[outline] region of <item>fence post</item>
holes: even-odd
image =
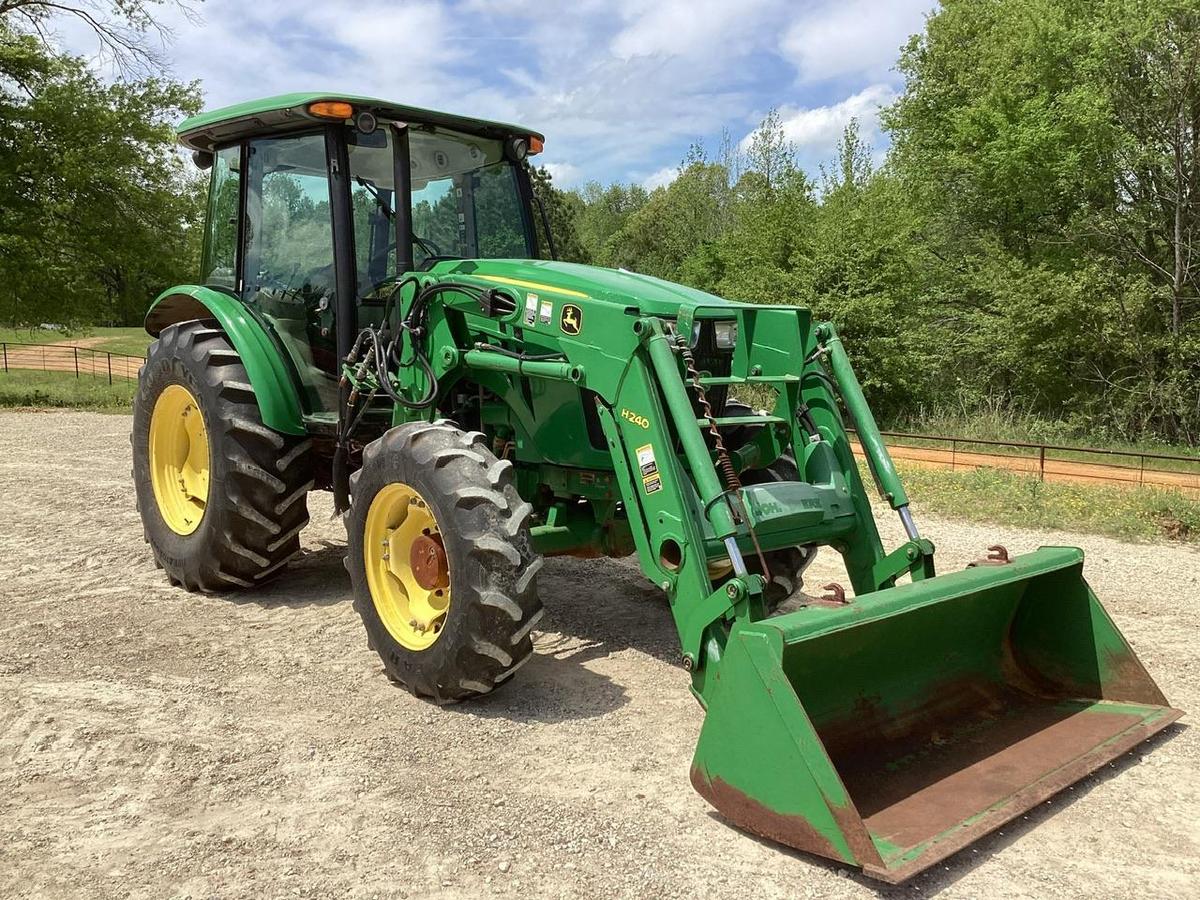
[[[1044,482],[1045,470],[1045,456],[1046,446],[1042,444],[1039,449],[1039,480]]]
[[[111,352],[106,352],[107,360],[108,379],[108,383],[111,387],[112,383],[112,356]]]
[[[76,377],[78,380],[79,376],[78,347],[73,347],[74,364]]]
[[[1,345],[3,346],[3,350],[4,370],[6,374],[9,372],[7,352],[7,343],[5,342]]]
[[[1139,458],[1139,486],[1143,486],[1144,482],[1145,455],[1140,453]]]
[[[952,453],[951,462],[951,470],[954,471],[956,464],[956,451],[957,441],[951,439],[951,449]]]

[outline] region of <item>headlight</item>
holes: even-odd
[[[732,350],[735,346],[737,341],[738,327],[736,322],[717,322],[714,324],[715,336],[715,344],[717,349],[722,350]]]

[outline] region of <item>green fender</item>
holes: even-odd
[[[208,318],[216,319],[240,356],[257,399],[263,423],[274,430],[287,434],[302,435],[306,433],[301,410],[300,397],[287,363],[263,326],[239,300],[220,291],[198,285],[178,285],[165,291],[155,299],[145,318],[145,329],[156,338],[164,328],[177,322]]]

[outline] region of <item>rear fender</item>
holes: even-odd
[[[156,337],[169,325],[184,321],[212,318],[218,322],[240,356],[257,400],[263,423],[278,432],[294,435],[305,434],[299,393],[288,364],[263,325],[253,317],[240,301],[220,291],[198,285],[180,285],[167,289],[155,299],[145,318],[145,327],[148,333]]]

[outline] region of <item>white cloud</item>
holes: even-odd
[[[759,110],[780,106],[794,141],[816,151],[832,146],[851,114],[875,128],[875,105],[891,98],[878,93],[899,80],[886,72],[905,33],[920,26],[920,11],[936,0],[579,0],[550,4],[542,0],[331,0],[302,6],[289,0],[208,0],[196,8],[203,21],[189,21],[168,4],[159,13],[177,34],[167,53],[177,79],[202,81],[207,108],[273,94],[305,90],[346,91],[526,125],[547,135],[547,150],[559,183],[617,179],[664,183],[692,141],[715,146],[724,127],[743,133]],[[65,46],[91,56],[96,43],[84,24],[63,21]]]
[[[879,124],[879,110],[896,99],[896,92],[887,84],[875,84],[834,104],[809,108],[781,107],[779,111],[784,135],[797,149],[802,167],[811,170],[818,164],[831,158],[846,127],[852,119],[857,119],[863,139],[878,149],[884,140]],[[748,149],[758,129],[745,136],[740,143],[742,151]]]
[[[673,182],[678,175],[678,166],[668,166],[662,168],[641,180],[641,184],[647,191],[651,191],[657,188],[666,186]]]
[[[647,55],[686,56],[700,51],[717,50],[723,45],[727,53],[730,43],[758,29],[758,15],[779,4],[774,0],[656,0],[628,0],[618,5],[618,12],[627,23],[612,41],[612,52],[621,59]]]
[[[580,182],[583,172],[578,166],[571,163],[545,163],[544,166],[548,171],[556,187],[563,189],[575,186]],[[537,166],[537,161],[533,159],[533,164]]]
[[[900,48],[910,35],[923,30],[924,16],[933,9],[938,0],[848,0],[824,4],[793,23],[785,32],[780,45],[780,52],[795,64],[804,80],[813,81],[842,76],[859,75],[880,79],[893,67]]]

